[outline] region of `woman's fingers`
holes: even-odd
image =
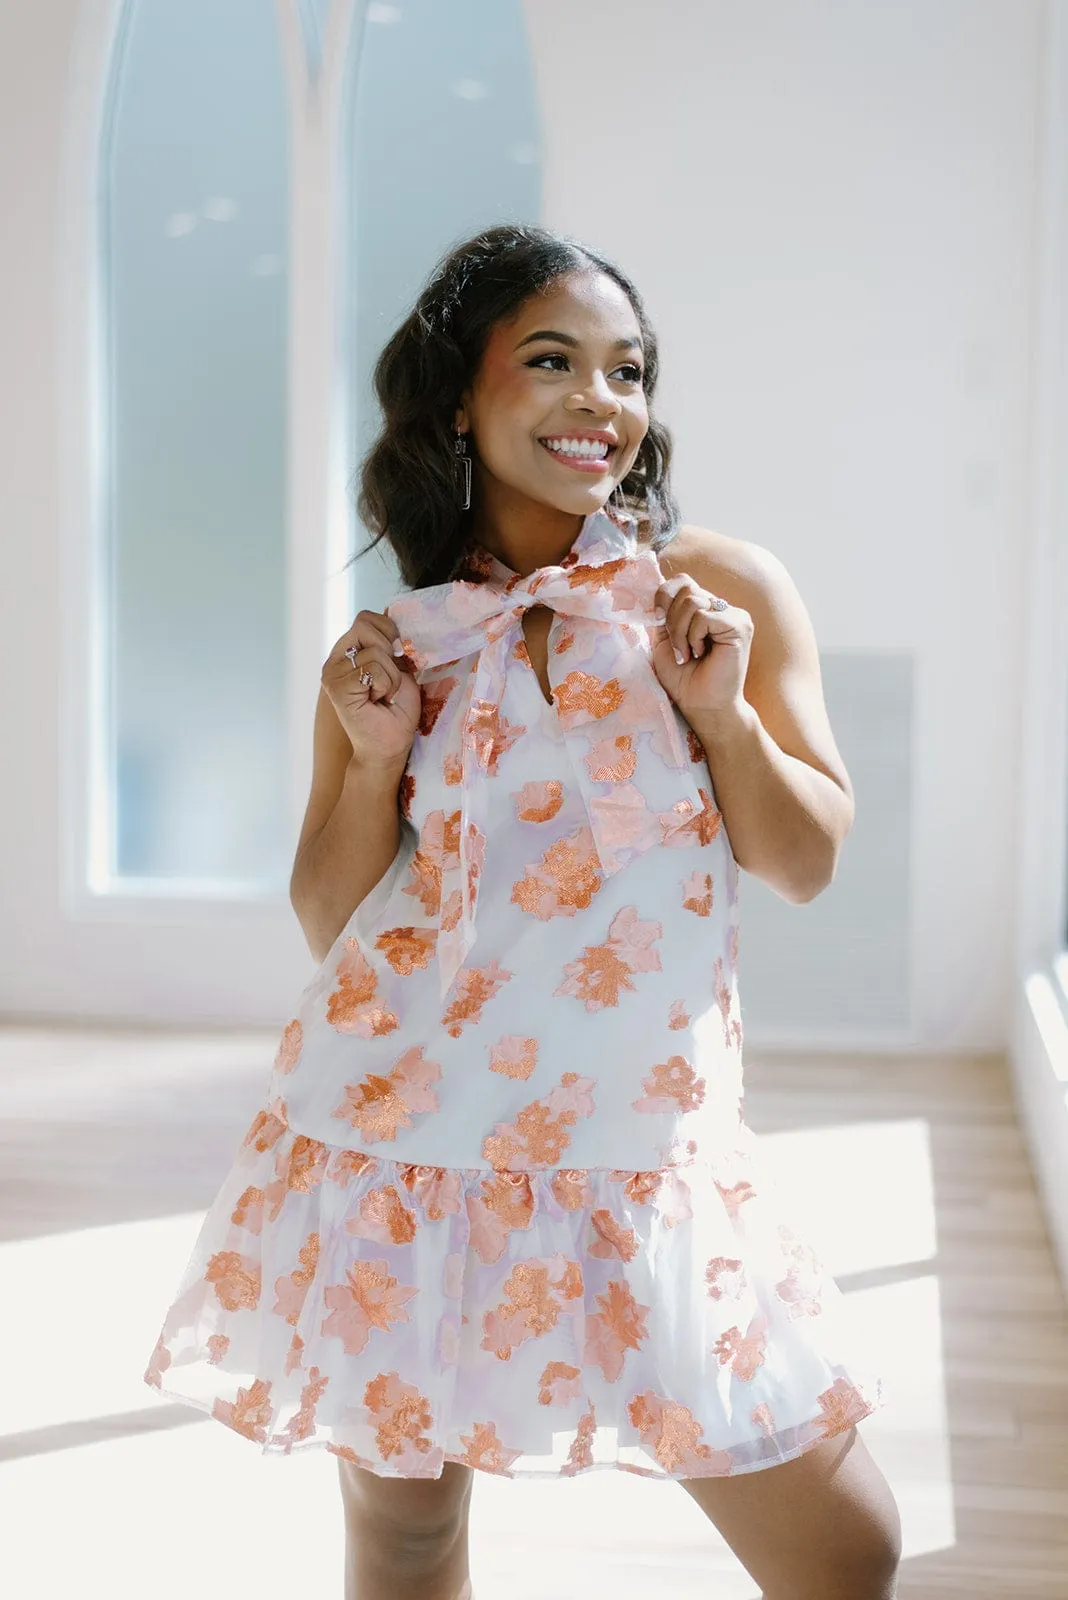
[[[703,614],[698,608],[696,599],[690,586],[693,580],[681,575],[658,592],[657,598],[666,614],[665,624],[668,640],[674,651],[676,662],[680,665],[702,653],[703,639],[701,618]],[[675,592],[666,592],[672,587]]]
[[[686,640],[694,658],[699,659],[710,646],[712,631],[709,624],[707,606],[696,605],[686,629]]]
[[[360,689],[371,700],[391,700],[400,685],[403,668],[393,653],[393,643],[399,631],[388,615],[362,610],[358,614],[351,627],[339,638],[324,665],[323,673],[339,679],[347,672],[356,672],[355,681],[348,686],[352,690]],[[370,684],[361,684],[359,676],[362,671],[369,672],[373,678]],[[355,653],[350,656],[345,653],[350,649]]]
[[[383,656],[380,647],[373,645],[359,649],[351,660],[358,676],[362,671],[369,671],[373,677],[370,685],[366,685],[369,696],[373,699],[391,699],[400,685],[401,672],[392,660]]]
[[[681,574],[666,581],[657,592],[656,603],[665,614],[665,626],[669,642],[675,651],[676,661],[681,665],[692,659],[700,659],[711,647],[715,631],[709,620],[709,602],[715,598],[687,575]]]

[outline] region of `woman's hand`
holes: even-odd
[[[337,641],[322,669],[322,684],[352,744],[354,758],[365,765],[405,769],[422,711],[422,693],[406,657],[394,655],[394,644],[400,633],[396,623],[386,614],[361,609],[350,629]],[[361,674],[365,669],[373,680],[366,685],[361,682]],[[351,658],[344,653],[350,648],[355,652]]]
[[[657,591],[654,603],[664,615],[664,624],[653,644],[652,661],[658,679],[692,727],[709,717],[744,707],[743,687],[747,675],[754,624],[749,611],[729,605],[723,610],[708,610],[710,603],[716,598],[685,573],[666,580]]]

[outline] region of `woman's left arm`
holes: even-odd
[[[736,861],[792,904],[813,900],[834,878],[839,852],[855,818],[853,788],[833,738],[824,701],[816,637],[803,601],[783,563],[766,548],[687,525],[659,556],[665,579],[655,598],[666,617],[652,654],[658,678],[686,718],[706,753],[716,798]],[[706,609],[713,596],[728,601],[727,610]]]

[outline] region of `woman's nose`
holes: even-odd
[[[606,379],[602,376],[597,376],[591,382],[580,394],[593,403],[605,408],[611,413],[619,412],[622,408],[621,403],[613,393]]]

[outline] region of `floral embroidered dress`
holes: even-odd
[[[788,1225],[743,1117],[742,1029],[737,982],[738,874],[701,745],[655,676],[650,656],[660,565],[627,525],[593,512],[563,562],[520,577],[479,545],[456,580],[396,597],[387,607],[422,690],[422,715],[400,791],[401,843],[393,863],[348,921],[296,1004],[281,1038],[266,1093],[204,1222],[144,1377],[167,1396],[199,1407],[271,1453],[320,1445],[382,1476],[439,1477],[447,1460],[510,1477],[567,1476],[606,1466],[662,1479],[741,1473],[781,1463],[881,1406],[882,1379],[857,1365],[841,1292],[809,1244]],[[537,603],[554,611],[547,646],[552,703],[545,699],[526,650],[521,615]]]

